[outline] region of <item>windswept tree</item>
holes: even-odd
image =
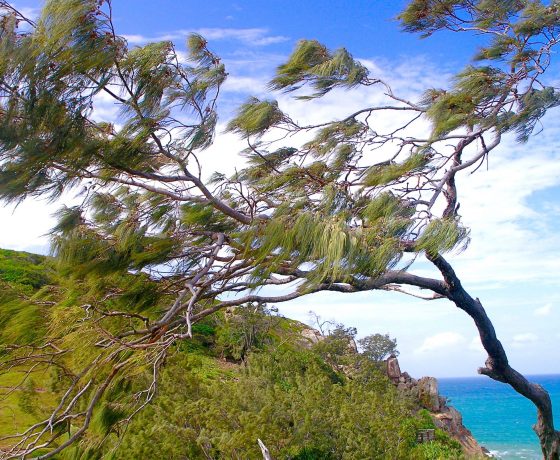
[[[73,443],[90,447],[112,431],[117,431],[154,395],[159,368],[176,345],[192,336],[192,324],[220,309],[252,303],[279,303],[321,291],[349,292],[422,288],[429,299],[446,299],[472,318],[489,358],[479,372],[511,386],[534,403],[539,413],[535,427],[546,460],[560,458],[560,434],[555,430],[548,392],[513,369],[481,302],[466,291],[444,253],[467,245],[469,232],[460,221],[457,176],[474,171],[509,134],[525,142],[543,115],[560,102],[558,91],[546,83],[545,74],[560,36],[560,4],[535,0],[412,0],[400,17],[404,30],[427,36],[443,30],[464,34],[477,33],[484,44],[471,63],[456,75],[448,88],[428,88],[419,100],[404,99],[343,49],[332,51],[314,40],[301,41],[270,83],[271,91],[291,92],[303,105],[334,90],[362,87],[383,97],[381,103],[313,125],[299,124],[273,100],[252,98],[242,105],[227,129],[246,141],[246,166],[231,177],[215,174],[207,181],[201,169],[201,154],[215,139],[218,94],[227,74],[220,58],[211,52],[202,36],[194,35],[188,39],[188,62],[183,61],[171,41],[132,47],[114,29],[109,0],[49,0],[35,23],[3,1],[0,28],[0,198],[9,203],[29,197],[58,198],[65,190],[83,188],[83,204],[60,211],[60,221],[53,233],[53,248],[61,266],[84,291],[60,295],[42,310],[49,327],[42,339],[22,340],[2,353],[3,368],[21,368],[25,374],[55,366],[66,386],[50,416],[9,439],[12,446],[1,451],[2,458],[19,458],[40,452],[48,459]],[[101,95],[120,107],[119,120],[99,120]],[[431,278],[414,274],[411,261],[422,258],[435,267],[441,276]],[[403,121],[386,132],[377,125],[380,116],[399,112]],[[429,133],[419,128],[429,122]],[[302,132],[308,141],[298,144]]]

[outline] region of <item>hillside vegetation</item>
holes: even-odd
[[[153,381],[153,368],[116,380],[94,414],[91,429],[80,442],[56,457],[72,459],[262,459],[257,439],[264,441],[274,459],[420,459],[462,458],[460,445],[438,429],[435,443],[416,444],[417,429],[434,427],[428,412],[419,409],[418,403],[401,395],[386,377],[382,367],[349,347],[348,328],[339,325],[332,333],[315,343],[302,335],[303,324],[279,316],[265,305],[253,304],[206,318],[193,326],[194,338],[172,346]],[[0,377],[0,436],[8,435],[48,416],[58,402],[79,356],[63,357],[32,369],[13,366],[13,355],[6,353],[14,342],[31,345],[65,333],[64,345],[82,343],[84,353],[89,353],[87,331],[70,331],[64,329],[65,317],[84,313],[85,302],[94,300],[98,288],[92,280],[63,277],[51,259],[31,254],[0,250],[0,340],[2,348],[2,373]],[[148,304],[158,304],[157,283],[140,274],[115,278],[115,291],[126,282],[128,295],[113,301],[135,306],[146,314]],[[71,421],[60,429],[60,444],[76,429]],[[140,410],[136,413],[130,409],[132,399]],[[0,446],[7,449],[10,439],[3,439]]]

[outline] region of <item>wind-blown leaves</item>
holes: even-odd
[[[514,130],[517,134],[518,141],[523,142],[527,142],[536,125],[549,109],[560,105],[560,91],[552,87],[547,87],[541,90],[537,89],[532,89],[523,95],[520,101],[520,112],[512,116],[505,122],[504,127],[507,130]]]
[[[332,53],[325,46],[314,40],[301,40],[287,62],[277,69],[277,75],[270,83],[270,88],[275,90],[294,91],[308,83],[316,92],[308,96],[297,96],[301,99],[307,99],[321,97],[336,87],[350,88],[366,82],[368,75],[368,69],[358,62],[344,49],[340,49]]]
[[[281,123],[285,118],[276,101],[266,100],[262,101],[254,97],[252,97],[238,109],[237,116],[228,123],[226,131],[235,132],[246,138],[250,136],[259,136],[265,133],[266,130]]]
[[[249,232],[243,237],[252,252],[263,265],[269,265],[271,271],[276,264],[289,259],[297,266],[303,264],[309,265],[308,287],[324,281],[333,282],[361,276],[374,277],[395,265],[400,259],[402,252],[400,241],[412,222],[413,209],[388,192],[373,200],[365,207],[362,215],[363,225],[355,228],[349,227],[350,215],[344,200],[333,194],[330,200],[325,198],[323,212],[309,212],[287,208],[277,214],[258,230]]]
[[[373,187],[390,183],[398,179],[404,179],[409,174],[423,167],[428,163],[429,159],[427,156],[422,153],[417,153],[410,156],[402,163],[391,163],[379,166],[373,166],[368,169],[363,180],[363,185],[367,187]]]
[[[416,251],[424,251],[429,254],[436,254],[454,249],[462,244],[463,248],[468,244],[469,238],[469,234],[468,230],[452,219],[437,219],[430,222],[416,242],[415,247]]]
[[[7,324],[7,337],[29,345],[37,336],[24,329],[38,326],[22,309],[36,316],[49,315],[48,337],[66,355],[56,363],[68,366],[69,398],[76,396],[77,405],[59,422],[79,435],[75,425],[91,430],[71,455],[99,456],[104,439],[120,429],[129,414],[125,411],[155,390],[158,369],[170,351],[190,346],[197,322],[222,307],[269,300],[259,289],[283,291],[275,300],[284,301],[318,290],[356,291],[410,283],[454,300],[453,287],[421,276],[407,276],[411,261],[423,253],[437,266],[438,255],[468,243],[468,231],[460,224],[458,173],[478,168],[507,131],[516,131],[524,141],[548,109],[560,104],[558,91],[540,84],[558,34],[557,2],[478,0],[412,0],[400,19],[405,29],[427,35],[442,30],[479,33],[482,46],[475,63],[456,75],[449,88],[428,90],[419,103],[393,91],[390,85],[370,77],[367,68],[344,49],[331,51],[315,40],[302,40],[269,85],[272,90],[290,92],[298,99],[320,98],[333,90],[362,87],[365,106],[350,113],[328,113],[326,120],[301,123],[282,111],[277,100],[251,98],[241,107],[226,129],[246,141],[245,160],[230,177],[218,172],[209,178],[199,157],[213,143],[218,119],[218,95],[227,75],[223,64],[200,35],[189,36],[187,60],[167,41],[129,48],[125,40],[114,35],[109,3],[90,0],[49,0],[35,30],[21,32],[13,13],[0,20],[0,200],[21,200],[30,195],[55,198],[81,183],[81,206],[63,209],[51,237],[61,276],[67,277],[64,295],[27,299],[0,312],[0,328]],[[35,429],[52,436],[52,446],[61,440],[51,423],[56,417],[36,426],[19,444],[29,449],[18,457],[33,455]],[[154,380],[138,391],[120,385],[130,375],[146,377],[148,367]],[[107,98],[118,109],[117,121],[105,116]],[[93,394],[101,394],[94,412],[83,413]],[[17,287],[26,296],[31,286]],[[379,91],[367,92],[376,83]],[[427,121],[432,133],[425,135]],[[406,252],[406,263],[398,264]]]
[[[455,30],[460,28],[462,14],[466,9],[471,15],[465,21],[471,20],[474,25],[483,28],[491,27],[497,22],[505,20],[509,16],[514,15],[523,10],[526,2],[515,0],[478,0],[474,1],[464,0],[412,0],[398,17],[404,30],[408,32],[420,33],[423,38],[427,37],[440,30],[450,29]]]

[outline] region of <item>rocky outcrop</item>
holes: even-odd
[[[324,339],[324,338],[318,330],[308,327],[304,326],[300,331],[300,335],[304,340],[303,346],[307,348],[311,345],[315,344]]]
[[[401,373],[399,364],[396,357],[392,356],[386,362],[386,371],[389,378],[397,387],[399,391],[409,396],[423,408],[429,411],[436,427],[445,431],[460,442],[466,454],[475,457],[479,457],[488,456],[488,451],[477,443],[472,434],[463,424],[462,420],[462,416],[458,410],[447,404],[447,399],[439,394],[438,383],[436,378],[432,377],[423,377],[418,380],[413,379],[407,372]]]
[[[479,445],[470,432],[463,424],[462,417],[459,411],[447,404],[447,399],[439,394],[438,381],[433,377],[423,377],[418,380],[414,379],[406,372],[401,371],[398,359],[392,354],[385,362],[386,374],[400,392],[418,403],[418,409],[423,408],[429,411],[436,427],[445,431],[460,442],[466,454],[470,457],[480,458],[486,456],[490,456],[487,450]],[[302,325],[298,332],[300,337],[299,343],[302,347],[309,348],[326,338],[316,329]],[[353,353],[358,353],[355,342],[351,339],[348,344],[348,352]],[[337,371],[342,371],[351,378],[353,366],[343,366]]]
[[[439,412],[431,414],[437,428],[439,428],[447,432],[460,442],[466,452],[472,455],[483,455],[488,456],[489,451],[483,447],[479,445],[473,437],[471,432],[462,424],[462,415],[458,410],[451,406],[444,405]]]
[[[431,412],[437,413],[441,410],[442,406],[439,394],[437,378],[431,377],[422,377],[417,383],[416,387],[418,400],[422,406]]]
[[[396,384],[399,383],[402,375],[399,364],[398,359],[392,354],[386,361],[387,376]]]

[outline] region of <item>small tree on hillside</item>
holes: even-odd
[[[378,333],[370,335],[358,340],[358,345],[360,346],[362,355],[374,362],[378,363],[383,361],[393,354],[396,358],[399,354],[397,348],[397,340],[390,338],[389,334],[383,334]]]
[[[467,292],[444,254],[467,244],[469,231],[461,224],[456,176],[476,170],[509,132],[524,142],[547,111],[560,103],[560,93],[542,80],[560,37],[558,2],[485,0],[412,0],[400,17],[405,30],[428,36],[441,30],[477,34],[483,43],[472,64],[465,67],[447,88],[428,88],[417,101],[402,97],[343,49],[332,51],[314,40],[303,40],[270,83],[271,90],[291,92],[304,103],[338,89],[361,87],[378,94],[380,103],[312,125],[298,124],[273,100],[248,99],[227,127],[246,141],[247,166],[230,177],[218,174],[205,181],[199,158],[214,139],[219,91],[227,75],[223,64],[198,34],[189,38],[187,64],[169,41],[132,48],[114,30],[110,0],[49,0],[36,24],[4,1],[0,29],[0,199],[14,202],[32,196],[59,197],[62,192],[78,185],[84,188],[83,204],[62,211],[52,242],[62,269],[74,278],[70,289],[85,288],[80,298],[75,292],[44,309],[49,327],[42,341],[21,342],[2,355],[3,368],[42,371],[46,365],[62,368],[68,385],[52,415],[12,438],[1,454],[4,458],[25,458],[40,449],[50,449],[41,458],[50,458],[75,442],[88,449],[123,424],[154,395],[159,367],[178,342],[192,337],[192,324],[221,309],[255,302],[276,304],[320,291],[350,292],[422,288],[429,299],[447,299],[473,319],[489,358],[479,372],[509,385],[534,403],[539,414],[535,428],[546,460],[560,458],[560,435],[555,429],[549,393],[514,370],[481,302]],[[99,120],[100,93],[120,108],[119,120]],[[415,274],[411,260],[423,258],[439,272],[437,278]],[[401,122],[388,130],[377,122],[387,113],[399,113]],[[148,370],[153,373],[147,388],[139,388]],[[299,138],[301,132],[310,140],[294,148]],[[276,286],[275,296],[257,289]],[[430,123],[429,134],[417,127]],[[61,436],[71,422],[70,437]]]

